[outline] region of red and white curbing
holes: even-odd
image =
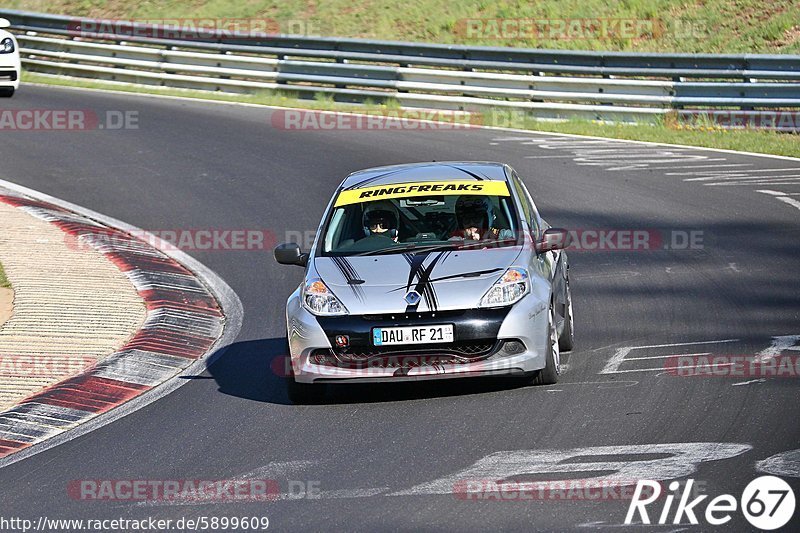
[[[125,232],[51,203],[11,194],[0,194],[0,201],[19,208],[36,217],[54,224],[71,237],[103,253],[126,275],[146,304],[147,314],[144,324],[124,346],[94,366],[26,398],[18,404],[0,414],[0,459],[61,434],[137,397],[170,379],[207,354],[222,336],[225,318],[218,300],[194,273],[171,257]]]

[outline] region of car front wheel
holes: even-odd
[[[559,342],[556,325],[556,316],[554,303],[551,299],[549,310],[548,331],[546,353],[546,366],[536,374],[533,380],[533,385],[551,385],[558,382],[560,371],[560,357]]]
[[[562,351],[569,351],[573,349],[574,345],[574,329],[573,306],[570,287],[569,284],[569,277],[565,281],[565,300],[563,318],[563,326],[561,334],[559,337],[559,349]]]

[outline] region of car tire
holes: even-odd
[[[16,90],[12,87],[8,88],[4,88],[0,89],[0,97],[12,97],[15,91]]]
[[[564,322],[562,332],[559,338],[559,347],[560,351],[571,351],[574,347],[574,320],[572,299],[568,276],[565,282],[565,297],[564,314],[563,318]]]
[[[546,355],[546,366],[535,375],[532,382],[535,385],[551,385],[558,382],[560,371],[560,361],[559,342],[556,328],[555,307],[552,299],[549,308],[548,329]]]

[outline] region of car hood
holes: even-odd
[[[319,257],[314,259],[314,268],[319,276],[342,302],[351,314],[376,314],[438,311],[475,308],[484,294],[521,253],[521,246],[484,250],[460,250],[383,255],[379,256]],[[410,291],[416,291],[419,295],[419,301],[409,303],[405,298]]]

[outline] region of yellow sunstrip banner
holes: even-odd
[[[334,207],[383,199],[415,197],[438,195],[475,195],[498,196],[510,196],[506,181],[469,181],[444,181],[405,183],[368,187],[342,191],[337,198]]]

